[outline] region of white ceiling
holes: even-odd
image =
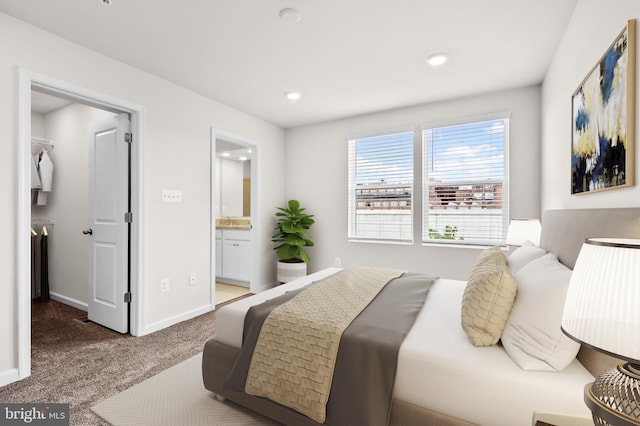
[[[60,97],[54,96],[38,91],[32,90],[31,95],[31,111],[37,113],[42,114],[46,114],[66,106],[72,103],[72,102],[66,99]]]
[[[0,0],[0,10],[67,39],[285,128],[371,112],[540,83],[578,0],[228,0],[112,0],[112,6],[104,6],[102,0]],[[450,55],[450,62],[438,68],[430,68],[425,63],[426,56],[442,50]],[[282,21],[278,13],[285,7],[296,8],[302,15],[302,21],[294,24]],[[303,98],[296,102],[288,101],[283,94],[293,90],[301,91]]]

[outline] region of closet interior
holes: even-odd
[[[48,246],[49,233],[53,230],[54,220],[47,216],[39,217],[40,214],[46,213],[46,209],[37,209],[32,209],[31,226],[31,298],[45,301],[50,299],[49,285]],[[46,206],[48,196],[52,189],[53,167],[52,153],[54,146],[53,141],[39,137],[31,137],[31,197],[33,206]]]
[[[89,166],[89,130],[92,123],[113,117],[116,113],[82,104],[75,101],[32,88],[31,107],[31,228],[31,268],[32,300],[36,301],[52,299],[85,311],[88,309],[88,274],[89,252],[88,238],[82,232],[88,222],[89,194],[88,186]]]

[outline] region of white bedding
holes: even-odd
[[[242,340],[244,320],[246,312],[253,306],[274,298],[283,294],[287,291],[295,290],[306,286],[312,283],[342,270],[342,268],[328,268],[265,291],[225,306],[216,312],[216,333],[215,337],[218,342],[223,343],[238,348],[242,347]]]
[[[396,399],[482,425],[501,426],[530,425],[534,412],[556,413],[587,418],[592,416],[583,401],[583,388],[586,383],[593,381],[593,377],[576,359],[563,372],[539,372],[522,370],[512,361],[501,346],[476,347],[471,344],[460,325],[460,309],[462,295],[466,282],[439,278],[431,289],[424,307],[400,349],[394,395]],[[216,314],[217,327],[216,338],[219,342],[240,348],[242,340],[242,331],[245,314],[250,307],[290,290],[300,288],[341,270],[340,268],[329,268],[223,307]]]

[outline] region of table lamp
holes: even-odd
[[[539,219],[512,219],[509,225],[506,241],[506,244],[516,246],[522,246],[526,241],[530,241],[536,246],[538,246],[541,232],[541,225]]]
[[[562,329],[565,334],[586,346],[625,361],[613,369],[607,371],[585,386],[584,401],[591,411],[595,425],[640,425],[640,239],[624,239],[596,238],[585,240],[575,265],[567,292],[562,321]]]

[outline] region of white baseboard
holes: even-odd
[[[259,286],[258,287],[256,293],[259,293],[265,291],[269,289],[277,286],[281,284],[277,281],[274,281],[270,283],[264,283]]]
[[[145,326],[143,335],[149,334],[163,329],[173,325],[193,318],[206,313],[210,312],[214,310],[214,306],[207,304],[207,305],[160,321]]]
[[[9,384],[17,381],[20,379],[19,375],[19,371],[16,367],[15,369],[11,369],[1,372],[0,373],[0,388]]]
[[[60,294],[54,292],[50,292],[50,297],[51,299],[65,304],[84,311],[88,313],[88,304]]]

